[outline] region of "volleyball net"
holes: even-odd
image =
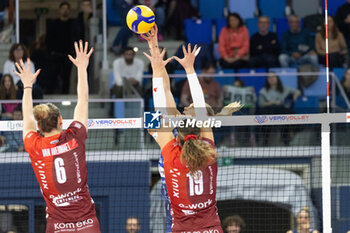
[[[349,156],[350,150],[348,137],[350,128],[347,122],[348,114],[332,114],[263,115],[216,117],[222,123],[221,127],[214,128],[215,142],[218,153],[217,204],[220,217],[224,225],[226,217],[238,215],[245,221],[245,232],[285,232],[298,226],[310,224],[312,229],[322,230],[323,220],[323,212],[332,209],[332,227],[335,232],[346,232],[349,226],[348,217],[350,184],[349,171]],[[102,232],[119,232],[124,231],[128,217],[133,216],[139,219],[142,232],[166,232],[166,210],[161,181],[158,170],[159,148],[143,128],[144,118],[130,118],[90,119],[87,143],[87,157],[90,192],[95,202]],[[21,135],[21,121],[1,121],[0,126],[3,137],[0,156],[0,227],[7,230],[14,228],[18,232],[45,232],[45,204],[26,153],[10,150],[9,142],[17,140]],[[323,178],[330,181],[325,175],[325,165],[331,170],[332,182],[328,184],[330,188],[329,204],[322,196],[322,191],[325,187]],[[321,137],[326,124],[330,124],[331,144],[325,145]],[[322,153],[330,149],[331,164],[322,164]],[[305,208],[309,213],[309,220],[300,217],[300,213]],[[70,121],[66,120],[63,125],[68,126]]]
[[[344,113],[321,113],[323,108],[318,105],[316,110],[308,105],[293,106],[296,114],[250,115],[250,108],[243,108],[233,116],[209,118],[221,124],[213,127],[216,148],[218,152],[217,203],[219,215],[224,229],[234,221],[239,224],[245,223],[244,232],[253,233],[275,233],[286,232],[299,226],[326,232],[331,228],[336,232],[347,232],[350,228],[349,210],[350,206],[350,143],[348,139],[350,114]],[[121,100],[90,100],[89,129],[86,145],[89,190],[94,200],[102,232],[124,232],[128,217],[137,217],[142,232],[162,233],[166,231],[167,218],[165,193],[159,173],[158,166],[160,155],[159,147],[144,127],[151,123],[143,111],[143,107],[153,108],[139,99],[125,99]],[[1,140],[0,153],[0,231],[28,232],[33,233],[45,232],[45,205],[27,153],[22,152],[22,123],[20,119],[0,121]],[[38,102],[54,102],[62,111],[63,119],[70,119],[73,115],[76,100],[53,101],[47,100]],[[237,96],[243,100],[251,90],[240,91],[240,95],[228,95],[234,91],[227,89],[223,93],[226,102],[233,101]],[[300,97],[300,101],[309,103],[312,97]],[[64,128],[67,128],[72,120],[64,120]],[[262,83],[256,79],[253,83]],[[320,105],[324,104],[324,100],[320,100]],[[197,204],[205,206],[206,202]]]

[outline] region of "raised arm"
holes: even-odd
[[[194,46],[193,50],[191,50],[191,46],[192,45],[188,44],[187,49],[183,46],[184,59],[177,58],[179,57],[174,57],[184,68],[186,72],[187,76],[194,107],[195,113],[197,118],[204,120],[208,115],[206,107],[205,100],[202,88],[200,84],[197,76],[195,72],[194,65],[195,58],[198,53],[200,48],[199,47],[197,51],[197,45]],[[201,137],[205,137],[214,141],[213,133],[211,128],[201,128]]]
[[[168,115],[180,115],[180,113],[177,109],[175,101],[171,91],[171,88],[169,76],[166,70],[165,65],[164,67],[160,67],[161,69],[161,74],[162,75],[158,76],[163,78],[163,85],[165,94],[166,104],[166,110]],[[158,29],[156,25],[151,29],[150,33],[145,34],[141,35],[144,39],[148,41],[148,43],[151,53],[155,50],[159,50],[158,41],[157,37]]]
[[[72,63],[77,67],[78,71],[77,97],[77,104],[74,111],[74,121],[78,121],[84,125],[87,131],[88,129],[88,106],[89,90],[87,77],[87,68],[89,64],[89,58],[93,51],[92,47],[88,53],[88,42],[85,42],[85,47],[80,39],[79,43],[79,46],[77,42],[74,43],[76,55],[75,60],[70,54],[68,56]]]
[[[33,112],[32,88],[34,82],[40,72],[40,70],[39,70],[35,73],[31,73],[31,63],[29,57],[27,60],[27,64],[26,68],[25,66],[22,59],[21,58],[19,65],[17,62],[16,65],[18,72],[14,71],[16,75],[18,75],[21,79],[24,87],[23,92],[22,105],[23,105],[22,109],[23,113],[23,139],[24,139],[27,133],[31,131],[36,131],[36,123]]]

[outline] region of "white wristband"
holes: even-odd
[[[166,100],[164,88],[163,79],[162,77],[153,77],[152,80],[152,86],[153,98],[154,106],[155,110],[161,110],[162,113],[166,113],[164,112],[166,109]]]
[[[192,96],[195,113],[197,118],[205,118],[207,114],[205,100],[202,88],[197,77],[196,73],[192,73],[194,74],[188,74],[187,76],[189,84],[191,95]]]

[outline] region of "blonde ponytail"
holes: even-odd
[[[203,141],[199,139],[189,139],[184,142],[182,148],[181,162],[185,161],[186,165],[188,168],[191,175],[194,175],[195,172],[206,167],[210,164],[215,160],[215,155],[217,154],[215,150],[210,144]]]

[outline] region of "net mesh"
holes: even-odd
[[[225,229],[229,216],[238,215],[245,221],[245,232],[285,232],[300,226],[310,225],[311,229],[322,230],[322,208],[321,133],[321,124],[299,124],[263,125],[257,116],[250,116],[251,125],[235,126],[229,124],[214,130],[216,148],[218,152],[217,203],[219,216]],[[165,201],[162,195],[162,184],[158,169],[160,151],[158,146],[145,130],[136,125],[132,128],[118,129],[99,129],[96,121],[91,122],[86,147],[90,192],[95,202],[97,215],[99,219],[102,232],[121,232],[125,231],[127,217],[134,216],[140,220],[141,232],[166,232],[166,210]],[[16,232],[45,232],[45,204],[27,154],[11,148],[11,142],[21,142],[21,131],[3,131],[2,134],[7,140],[2,140],[0,159],[0,227],[5,233],[12,228]],[[335,125],[333,146],[338,155],[332,158],[332,210],[337,212],[333,216],[333,225],[345,230],[347,214],[348,182],[348,163],[346,157],[346,137],[347,128],[342,125]],[[309,219],[301,217],[300,213],[303,208],[309,212]],[[231,117],[227,122],[237,122],[237,117]],[[338,137],[343,138],[343,142],[335,141]],[[11,120],[4,124],[10,128]],[[342,135],[337,135],[340,130]]]

